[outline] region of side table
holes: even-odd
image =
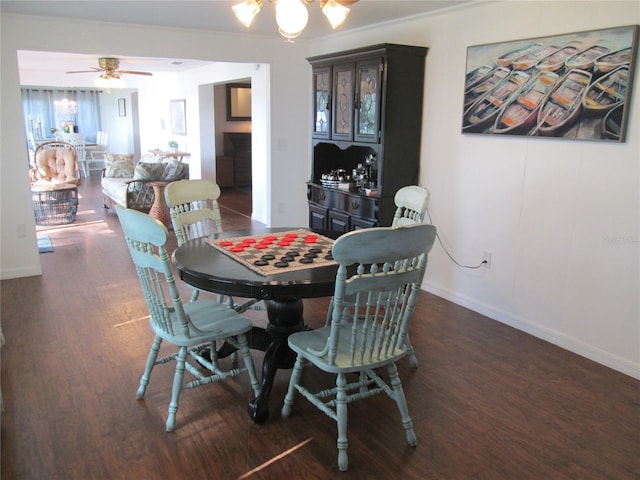
[[[71,184],[55,184],[51,185],[31,185],[32,200],[35,217],[35,223],[39,226],[45,226],[69,224],[75,222],[78,204],[78,190],[77,185]]]
[[[166,203],[164,197],[164,193],[165,187],[171,182],[161,181],[155,181],[147,183],[154,188],[154,201],[149,212],[150,216],[160,221],[170,230],[172,229],[172,225],[169,208]]]

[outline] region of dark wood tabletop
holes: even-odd
[[[331,296],[334,288],[337,265],[324,266],[292,271],[285,271],[268,277],[259,274],[208,244],[204,237],[186,242],[174,251],[173,260],[180,273],[180,278],[188,284],[203,290],[234,296],[264,300],[295,298],[313,298]],[[213,238],[228,238],[246,236],[254,236],[291,230],[291,228],[263,228],[240,231],[226,232],[214,235]],[[340,234],[336,232],[314,230],[314,232],[335,239]]]

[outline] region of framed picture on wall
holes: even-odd
[[[227,117],[227,121],[251,121],[251,84],[244,84],[234,83],[226,85]]]
[[[625,142],[631,95],[637,59],[638,25],[627,26],[468,47],[467,54],[462,123],[462,133],[530,136],[594,141]]]
[[[118,101],[118,113],[120,117],[125,117],[126,115],[126,102],[125,98],[119,98]]]
[[[170,100],[171,130],[173,134],[180,135],[186,135],[186,101],[183,99],[179,100]]]

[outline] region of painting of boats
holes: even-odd
[[[539,60],[548,56],[554,53],[559,50],[559,47],[554,45],[549,45],[542,48],[517,58],[513,62],[511,67],[515,70],[527,70],[534,67]]]
[[[470,106],[464,114],[463,121],[463,131],[478,131],[492,125],[495,119],[506,103],[510,101],[513,96],[517,95],[520,91],[527,83],[530,77],[528,73],[520,71],[512,71],[508,76],[486,93]]]
[[[559,76],[552,72],[539,72],[530,83],[525,86],[520,93],[511,100],[497,116],[494,124],[493,133],[500,134],[509,134],[528,133],[536,124],[537,116],[537,112],[559,80]]]
[[[501,56],[496,59],[496,65],[502,67],[511,67],[513,60],[524,55],[531,53],[540,49],[544,46],[539,43],[531,43],[512,50]]]
[[[623,121],[624,105],[620,104],[609,111],[604,117],[602,134],[603,138],[620,141],[623,130]]]
[[[464,105],[465,109],[473,103],[479,98],[510,74],[510,70],[503,67],[498,67],[493,70],[480,82],[466,91],[465,94]]]
[[[472,88],[476,86],[485,79],[488,75],[493,69],[493,67],[489,65],[481,65],[481,66],[466,74],[465,83],[465,92]]]
[[[564,68],[565,62],[567,58],[575,54],[579,51],[579,47],[575,45],[567,45],[541,59],[535,64],[535,68],[540,71],[551,72],[557,72]]]
[[[509,135],[603,142],[625,142],[637,61],[640,36],[640,24],[585,31],[472,46],[467,48],[461,128],[462,134]]]
[[[568,58],[565,63],[566,68],[570,70],[573,69],[590,70],[593,66],[595,59],[609,52],[609,48],[601,45],[594,45]]]
[[[626,48],[607,54],[597,58],[594,63],[594,68],[596,72],[605,73],[609,72],[623,65],[629,64],[631,59],[631,48]]]
[[[587,90],[583,101],[583,105],[587,113],[602,113],[620,105],[624,102],[626,95],[629,72],[628,66],[624,65],[600,78],[592,83]]]
[[[574,69],[561,79],[552,91],[543,105],[538,112],[536,132],[542,135],[554,135],[571,126],[578,116],[582,109],[582,101],[586,91],[591,81],[592,75],[590,72]]]

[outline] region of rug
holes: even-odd
[[[37,237],[38,247],[39,253],[43,253],[52,252],[54,251],[52,243],[49,237],[50,236],[44,236],[40,237]]]

